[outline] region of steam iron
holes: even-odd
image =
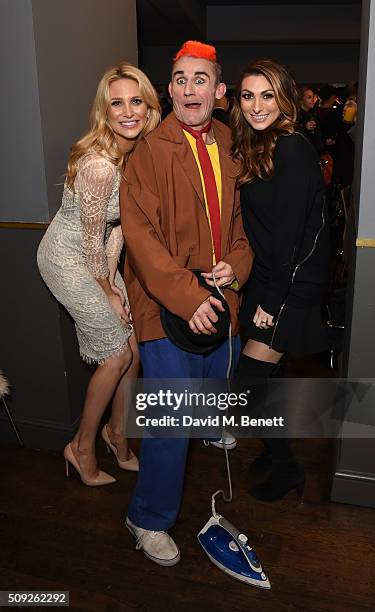
[[[239,532],[237,528],[219,514],[211,516],[206,524],[198,534],[198,540],[211,561],[224,572],[236,579],[247,584],[264,589],[270,589],[271,585],[254,550],[249,546],[247,536]]]
[[[222,495],[225,502],[231,502],[233,498],[231,475],[227,448],[224,446],[229,489],[228,498],[223,490],[219,490],[212,494],[211,502],[212,516],[197,535],[198,540],[211,562],[227,574],[236,579],[249,585],[264,589],[271,590],[271,585],[255,552],[249,544],[247,536],[222,516],[216,512],[215,499],[216,495]],[[229,335],[229,351],[227,377],[229,382],[232,363],[232,343],[230,326]],[[225,298],[216,282],[214,273],[213,280],[218,291]]]
[[[271,585],[255,552],[249,544],[247,536],[222,516],[216,512],[215,499],[216,495],[222,495],[225,502],[231,502],[233,498],[232,491],[232,486],[228,453],[224,447],[229,487],[229,494],[227,498],[223,490],[219,490],[213,493],[211,501],[212,515],[205,525],[197,535],[198,540],[210,560],[220,569],[232,577],[249,585],[264,589],[271,589]]]

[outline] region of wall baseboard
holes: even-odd
[[[78,423],[68,424],[64,425],[60,424],[47,423],[43,424],[41,422],[21,421],[17,420],[16,425],[23,440],[26,448],[50,450],[55,451],[62,451],[67,442],[72,439],[77,427]],[[6,416],[1,415],[0,420],[0,442],[19,444],[13,430]]]
[[[333,474],[331,494],[331,501],[335,502],[375,508],[375,478],[369,474],[351,473],[347,473],[340,471]]]
[[[47,229],[49,225],[49,223],[45,222],[0,222],[0,228],[9,229],[36,229],[38,230]]]

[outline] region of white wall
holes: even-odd
[[[62,175],[66,170],[66,162],[70,146],[88,127],[88,116],[98,82],[106,69],[124,59],[137,64],[136,15],[135,0],[32,0],[33,13],[44,147],[48,192],[52,217],[59,205],[61,189],[56,187],[56,183],[62,182]]]
[[[70,147],[74,141],[87,130],[89,113],[99,79],[107,68],[123,59],[137,64],[136,0],[38,0],[0,0],[0,25],[1,55],[8,60],[2,63],[1,81],[8,96],[1,98],[2,135],[1,144],[2,150],[1,187],[0,198],[1,204],[0,221],[46,222],[53,216],[60,204],[63,179]]]
[[[0,98],[0,129],[1,133],[0,146],[1,162],[0,167],[0,221],[19,221],[48,218],[48,205],[44,166],[37,72],[31,0],[0,0],[0,78],[2,94]]]
[[[364,46],[361,61],[361,78],[359,94],[359,116],[357,126],[358,137],[356,143],[356,149],[358,153],[356,161],[356,200],[360,202],[358,220],[358,238],[369,238],[375,240],[375,177],[374,173],[375,165],[375,107],[374,103],[375,89],[375,2],[366,2],[366,13],[364,17],[364,27],[368,41],[368,46]]]

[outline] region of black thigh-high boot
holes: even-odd
[[[283,438],[268,438],[262,436],[262,441],[266,450],[251,464],[251,471],[260,472],[271,471],[269,477],[262,483],[250,488],[249,494],[264,501],[275,501],[284,497],[289,490],[297,489],[298,494],[302,497],[305,479],[305,473],[303,468],[296,460],[290,446],[290,440]],[[236,384],[240,389],[253,383],[252,390],[256,391],[252,394],[253,406],[257,411],[261,411],[267,392],[267,378],[274,376],[278,377],[282,376],[279,365],[254,359],[245,355],[241,354],[235,377]]]
[[[267,380],[277,372],[280,366],[278,364],[262,361],[249,357],[242,353],[239,360],[234,376],[233,385],[237,392],[245,392],[250,388],[251,394],[249,397],[247,407],[252,416],[257,417],[261,416],[263,404],[267,393]],[[271,469],[272,460],[271,453],[268,442],[268,438],[261,436],[261,440],[265,448],[261,455],[255,458],[249,467],[249,472],[259,474],[265,473]]]
[[[232,386],[238,393],[251,391],[247,401],[247,406],[248,410],[254,417],[258,416],[261,412],[267,391],[267,380],[278,367],[278,364],[258,360],[247,356],[241,353],[234,375]]]
[[[296,489],[298,496],[302,499],[305,482],[305,471],[302,465],[296,459],[290,447],[290,439],[277,438],[279,439],[268,439],[267,446],[271,454],[271,470],[267,479],[263,482],[254,486],[249,489],[249,494],[254,497],[263,501],[276,501],[281,499],[291,490]]]

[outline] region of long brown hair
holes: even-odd
[[[263,179],[271,178],[274,172],[273,154],[277,139],[282,134],[289,134],[293,133],[298,114],[298,96],[295,82],[285,67],[270,59],[261,59],[253,62],[244,70],[237,86],[231,116],[231,125],[233,138],[232,153],[233,157],[241,162],[241,168],[237,180],[239,186],[251,182],[257,177]],[[270,84],[275,96],[276,103],[280,111],[279,117],[264,131],[253,129],[245,119],[240,106],[242,83],[245,77],[254,75],[263,75]]]
[[[139,69],[126,62],[121,63],[107,70],[99,83],[90,116],[90,130],[71,147],[70,155],[66,177],[66,183],[68,187],[72,188],[76,177],[78,160],[90,149],[99,153],[108,159],[114,164],[120,166],[124,161],[124,156],[119,150],[114,133],[107,121],[107,113],[110,102],[109,87],[112,82],[122,79],[132,79],[138,84],[141,96],[148,107],[149,116],[142,131],[134,143],[154,129],[160,122],[161,112],[157,93],[147,76]]]

